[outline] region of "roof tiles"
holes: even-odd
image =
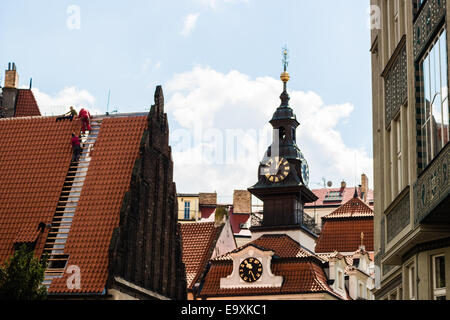
[[[205,268],[212,254],[214,247],[223,227],[216,228],[214,222],[209,223],[195,223],[181,224],[181,233],[183,248],[183,262],[185,265],[188,289],[191,289]]]
[[[232,258],[230,254],[225,255],[213,260],[210,269],[205,277],[200,296],[205,297],[255,296],[262,295],[297,294],[319,293],[324,292],[341,299],[327,284],[327,278],[321,266],[323,260],[317,256],[301,247],[299,243],[295,241],[287,235],[263,235],[262,237],[252,242],[233,251],[232,253],[236,253],[249,246],[254,246],[263,251],[274,251],[274,255],[271,266],[271,270],[274,275],[283,277],[283,285],[279,288],[256,288],[246,287],[242,288],[220,289],[220,279],[228,277],[233,271],[233,267]]]
[[[9,118],[0,120],[0,135],[1,139],[0,148],[0,263],[4,262],[12,253],[14,241],[21,242],[34,241],[40,223],[51,223],[71,158],[70,134],[78,128],[77,122],[56,122],[54,118],[28,117],[30,118]]]
[[[48,292],[57,293],[100,293],[104,291],[108,274],[108,252],[113,230],[119,226],[119,214],[124,196],[129,188],[133,166],[138,155],[140,142],[147,123],[145,115],[136,117],[104,118],[94,149],[91,153],[91,160],[66,246],[65,253],[70,255],[67,265],[74,265],[80,268],[81,274],[81,290],[69,290],[66,285],[68,274],[53,281]]]
[[[72,154],[70,142],[71,132],[79,132],[81,126],[80,121],[66,121],[56,122],[55,116],[0,119],[0,136],[2,140],[0,144],[0,263],[4,262],[13,252],[14,241],[35,241],[39,223],[50,224],[53,218],[70,163]],[[81,290],[69,290],[66,285],[67,275],[53,281],[49,289],[49,293],[102,293],[106,285],[108,262],[108,250],[114,227],[118,227],[120,209],[125,192],[129,189],[132,169],[138,155],[139,147],[147,121],[147,116],[131,116],[104,119],[95,145],[91,155],[91,161],[64,252],[69,255],[68,266],[75,265],[81,269]],[[38,237],[37,249],[42,252],[45,233]]]
[[[15,117],[41,116],[41,114],[33,93],[31,89],[19,89],[16,102]]]

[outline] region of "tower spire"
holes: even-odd
[[[283,84],[283,92],[280,98],[282,102],[281,106],[288,106],[290,98],[287,92],[287,83],[290,79],[290,76],[288,72],[287,73],[287,68],[289,63],[288,59],[289,59],[288,51],[287,47],[283,47],[283,58],[282,63],[283,61],[284,72],[281,74],[280,79],[282,80]]]

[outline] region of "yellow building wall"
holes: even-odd
[[[201,216],[199,212],[199,197],[197,196],[187,196],[179,195],[178,197],[177,195],[178,203],[178,218],[179,222],[190,222],[197,221],[201,219]],[[185,204],[187,201],[190,205],[189,207],[189,211],[190,215],[188,220],[185,217]]]

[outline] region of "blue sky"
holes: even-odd
[[[370,58],[370,43],[369,30],[366,25],[368,1],[354,0],[339,1],[319,0],[241,0],[111,1],[17,0],[3,1],[0,13],[0,62],[4,69],[11,60],[17,63],[21,85],[27,85],[32,76],[33,86],[43,97],[39,104],[67,101],[65,88],[72,88],[72,95],[81,95],[91,108],[106,112],[108,90],[111,90],[111,109],[118,108],[120,112],[145,111],[153,102],[154,89],[157,84],[167,87],[166,98],[171,129],[190,128],[179,121],[181,109],[173,98],[177,93],[189,98],[190,87],[180,84],[180,75],[208,77],[210,70],[224,76],[233,71],[246,76],[249,86],[266,77],[278,79],[281,69],[281,49],[286,44],[290,51],[290,90],[297,92],[314,92],[322,101],[322,107],[349,104],[353,107],[330,128],[330,140],[336,132],[348,150],[357,150],[365,158],[372,158]],[[315,184],[323,177],[334,180],[335,186],[343,178],[354,181],[354,173],[348,172],[337,173],[326,162],[311,173]],[[202,185],[190,185],[187,177],[180,178],[179,192],[197,192],[216,187],[207,181]],[[75,5],[80,11],[80,29],[70,29],[67,23],[74,13],[67,9]],[[251,113],[239,113],[239,105],[233,109],[222,106],[234,116],[229,119],[251,117]],[[368,159],[361,159],[357,174],[371,169],[361,164]],[[210,91],[210,96],[205,93],[204,104],[215,99],[216,94]],[[229,184],[216,190],[249,187]],[[274,97],[273,111],[277,106],[280,90]],[[316,150],[310,145],[310,153],[317,152],[323,154],[328,150]],[[175,178],[183,169],[182,165],[177,165]],[[248,94],[248,88],[243,84],[242,95]],[[302,123],[302,115],[299,108],[296,114]],[[240,95],[240,91],[230,91],[230,95]],[[225,80],[219,89],[227,90]],[[204,87],[199,81],[196,89],[200,90]],[[255,127],[263,124],[249,120]],[[331,162],[334,154],[327,154]],[[245,127],[245,121],[239,125]]]

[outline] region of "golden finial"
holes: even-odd
[[[364,232],[361,232],[361,246],[364,246],[364,236],[365,238]]]
[[[287,71],[287,67],[289,63],[288,60],[289,56],[288,55],[288,51],[287,47],[284,47],[283,50],[283,61],[284,71],[281,75],[280,78],[285,84],[290,80],[290,76],[288,72]]]

